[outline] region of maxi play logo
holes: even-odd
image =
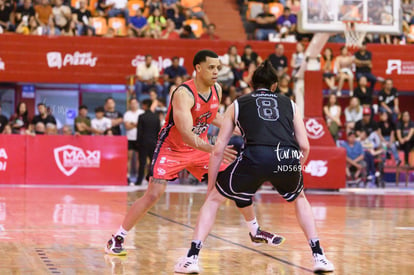
[[[100,168],[101,154],[100,150],[96,150],[92,151],[83,149],[75,146],[69,145],[65,145],[54,149],[54,153],[55,161],[59,169],[64,175],[69,176],[75,173],[78,168]]]

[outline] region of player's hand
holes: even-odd
[[[229,164],[233,162],[237,157],[238,152],[235,150],[233,145],[227,145],[224,151],[223,161],[225,164]]]

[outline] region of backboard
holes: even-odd
[[[401,19],[401,0],[301,0],[301,12],[299,15],[299,30],[303,32],[330,32],[334,33],[343,32],[346,27],[343,21],[356,21],[364,24],[355,24],[355,31],[364,31],[368,33],[391,34],[399,34],[402,32]]]

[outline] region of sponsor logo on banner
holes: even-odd
[[[5,71],[5,64],[0,57],[0,70]]]
[[[85,150],[81,148],[70,145],[66,145],[54,149],[54,153],[55,161],[59,169],[64,175],[69,176],[75,173],[78,168],[99,168],[101,159],[101,150]]]
[[[399,75],[414,75],[414,61],[407,61],[399,59],[390,59],[388,60],[387,61],[387,65],[386,74],[390,74],[395,73]]]
[[[323,127],[323,125],[319,123],[316,119],[311,118],[306,121],[305,126],[307,133],[308,137],[312,139],[318,139],[322,137],[325,133]]]
[[[170,58],[165,58],[161,56],[158,56],[158,59],[153,58],[152,64],[154,64],[158,67],[159,71],[161,71],[166,68],[172,65],[172,59]],[[145,55],[138,55],[133,59],[131,61],[131,65],[136,68],[137,67],[141,64],[145,63]],[[184,59],[183,57],[179,57],[179,65],[182,66],[184,65]]]
[[[310,174],[311,176],[322,177],[326,175],[328,171],[327,163],[329,162],[322,160],[310,160],[308,164],[306,166],[304,170],[305,172]]]
[[[82,53],[77,51],[72,54],[68,53],[64,55],[60,52],[48,52],[46,55],[47,63],[49,68],[56,68],[61,69],[62,67],[71,66],[86,66],[95,67],[97,62],[98,58],[93,56],[91,52]]]
[[[7,169],[7,161],[8,157],[7,152],[5,148],[0,148],[0,172],[8,170]]]

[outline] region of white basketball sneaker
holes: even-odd
[[[317,254],[319,253],[315,253],[313,254],[314,260],[314,266],[313,270],[315,273],[326,272],[333,272],[334,270],[334,265],[327,259],[325,255]]]
[[[200,270],[198,262],[198,257],[194,255],[195,256],[187,257],[186,256],[181,258],[180,258],[175,266],[174,271],[177,273],[192,274],[196,274],[200,273]]]

